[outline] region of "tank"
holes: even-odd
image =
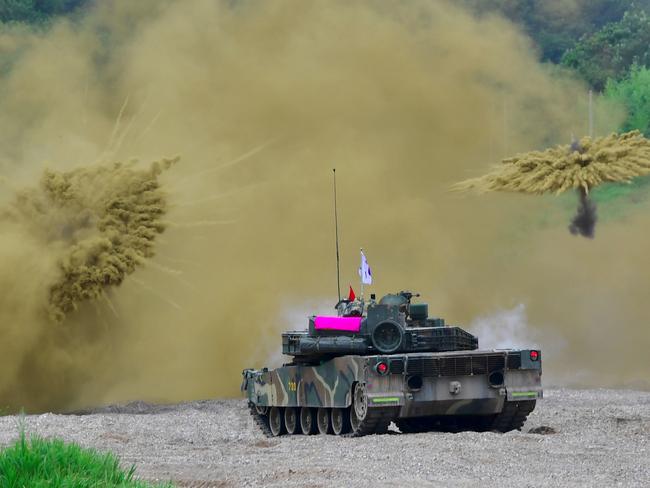
[[[251,415],[266,436],[301,434],[332,434],[352,437],[385,433],[392,421],[402,433],[467,430],[504,432],[519,430],[543,393],[541,382],[541,351],[534,349],[479,349],[478,338],[459,327],[447,325],[443,319],[429,316],[427,303],[412,303],[419,295],[406,291],[386,295],[377,302],[373,294],[368,304],[361,300],[341,300],[336,306],[337,315],[309,317],[307,330],[282,333],[282,351],[293,360],[277,369],[244,369],[241,390],[246,396]]]

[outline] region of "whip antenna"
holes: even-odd
[[[336,252],[337,274],[337,287],[338,297],[339,303],[341,300],[340,277],[340,264],[339,247],[338,224],[337,204],[336,181],[336,170],[334,167],[333,172],[334,200],[335,231],[336,241]]]
[[[593,92],[591,89],[589,92],[589,137],[593,138],[594,126],[593,100]]]

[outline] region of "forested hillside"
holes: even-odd
[[[584,36],[589,36],[609,23],[618,22],[628,10],[637,9],[633,6],[650,6],[649,0],[634,1],[628,0],[507,0],[461,0],[465,5],[479,15],[500,14],[517,24],[534,40],[543,60],[559,63],[566,51],[570,49]]]
[[[647,14],[650,10],[650,0],[550,0],[546,1],[526,0],[497,0],[488,2],[483,0],[463,0],[464,4],[478,15],[503,15],[516,24],[530,36],[538,50],[541,60],[562,65],[572,69],[596,90],[602,93],[608,83],[624,80],[629,84],[634,65],[646,68],[650,63],[650,19]]]

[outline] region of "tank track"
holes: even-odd
[[[450,432],[469,431],[489,431],[505,433],[511,431],[521,429],[530,413],[535,407],[537,401],[529,400],[517,402],[506,402],[503,411],[494,416],[486,417],[470,417],[466,418],[452,417],[429,417],[396,419],[398,412],[394,407],[374,408],[369,409],[366,418],[361,422],[357,431],[344,433],[343,437],[358,437],[375,434],[385,434],[391,421],[395,419],[395,423],[402,433],[418,433],[434,431]],[[258,413],[253,404],[249,405],[250,414],[264,435],[269,438],[273,437],[268,422],[268,417]]]
[[[491,430],[504,433],[514,430],[520,430],[531,411],[535,408],[536,402],[535,400],[526,400],[528,401],[510,402],[506,402],[503,410],[501,413],[497,414],[491,427]]]
[[[364,420],[360,424],[356,431],[351,431],[342,435],[345,437],[359,437],[374,434],[385,434],[387,431],[390,424],[397,415],[399,410],[394,407],[381,407],[377,408],[370,408]]]
[[[423,417],[396,419],[396,424],[402,433],[418,433],[435,431],[448,432],[473,431],[482,432],[488,431],[505,433],[514,430],[520,430],[525,422],[528,415],[535,407],[536,401],[531,400],[516,402],[506,402],[503,411],[493,416],[472,416],[468,417],[458,416]]]
[[[270,438],[274,437],[270,429],[268,422],[268,416],[264,416],[258,413],[254,405],[249,403],[249,408],[250,414],[265,436]]]

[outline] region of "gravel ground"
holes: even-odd
[[[243,400],[213,400],[165,406],[156,406],[138,402],[119,407],[108,407],[81,415],[44,414],[24,417],[26,431],[48,437],[59,437],[88,446],[117,453],[126,465],[135,464],[139,477],[152,480],[171,480],[184,487],[273,486],[279,487],[454,486],[538,486],[650,486],[650,392],[615,390],[589,390],[549,389],[521,431],[504,434],[467,432],[456,434],[429,433],[404,435],[394,432],[385,435],[351,439],[328,436],[298,436],[267,439],[256,429]],[[17,437],[20,419],[12,416],[0,417],[0,445],[8,444]],[[537,434],[527,432],[543,426],[553,428],[557,433]]]

